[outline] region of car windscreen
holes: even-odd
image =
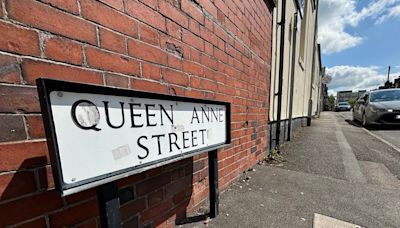
[[[339,105],[345,106],[350,105],[346,102],[340,102]]]
[[[373,102],[393,101],[397,101],[396,100],[400,101],[400,90],[389,90],[385,91],[382,91],[371,93],[370,101]]]

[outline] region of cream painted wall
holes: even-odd
[[[315,115],[318,111],[320,83],[320,68],[318,48],[316,43],[314,43],[315,25],[317,17],[317,10],[313,5],[315,0],[305,0],[305,5],[304,14],[302,18],[299,15],[298,19],[305,20],[302,22],[298,21],[298,25],[305,26],[303,30],[299,27],[296,33],[297,38],[296,42],[294,86],[293,103],[293,118],[300,117],[306,117],[308,114],[308,106],[311,90],[313,103],[312,108],[312,114]],[[292,62],[292,42],[294,27],[294,21],[295,13],[299,11],[296,5],[296,0],[286,0],[285,35],[283,70],[282,105],[281,120],[289,119],[290,91],[290,85]],[[274,95],[278,92],[279,66],[280,26],[277,22],[281,21],[281,13],[282,1],[277,1],[273,16],[274,16],[272,51],[272,64],[271,79],[270,102],[270,111],[269,115],[270,121],[275,121],[277,114],[277,96]],[[300,46],[304,44],[304,58],[300,58]],[[304,42],[302,42],[301,37],[302,30],[304,33]],[[312,64],[315,51],[314,64]],[[311,76],[314,72],[314,77]],[[314,65],[314,71],[312,69]]]

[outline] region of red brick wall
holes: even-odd
[[[219,152],[219,163],[220,189],[224,189],[242,172],[250,167],[263,157],[267,143],[267,108],[271,54],[271,11],[262,0],[241,1],[235,0],[41,0],[0,0],[0,226],[15,225],[19,227],[54,227],[78,225],[78,227],[99,227],[99,221],[96,194],[93,189],[62,198],[54,186],[35,83],[35,79],[43,77],[199,98],[232,102],[232,144]],[[208,197],[208,179],[207,158],[205,154],[120,180],[118,184],[124,199],[121,210],[124,227],[135,227],[139,224],[163,227],[171,227],[188,212],[195,210]]]

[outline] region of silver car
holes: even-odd
[[[391,125],[400,126],[400,88],[395,89],[388,89],[378,90],[367,92],[360,97],[355,104],[353,110],[353,119],[361,122],[363,126],[374,125]]]

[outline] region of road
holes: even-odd
[[[365,129],[369,131],[374,135],[379,137],[376,137],[382,139],[385,141],[393,145],[398,148],[400,148],[400,128],[386,127],[373,127],[375,128],[371,128]],[[340,112],[341,116],[348,122],[355,125],[356,126],[360,127],[359,123],[353,123],[352,120],[352,113],[350,112]]]
[[[347,113],[324,112],[319,119],[314,119],[311,127],[304,127],[293,137],[291,142],[285,143],[281,149],[280,161],[262,163],[255,166],[253,170],[245,173],[222,193],[220,199],[220,214],[217,218],[200,222],[190,222],[181,226],[186,228],[203,227],[311,227],[319,228],[324,227],[356,227],[347,223],[359,225],[361,227],[400,227],[400,152],[373,136],[350,120],[351,115]],[[386,136],[387,131],[382,131],[386,140],[393,140]],[[201,211],[207,211],[206,205]]]

